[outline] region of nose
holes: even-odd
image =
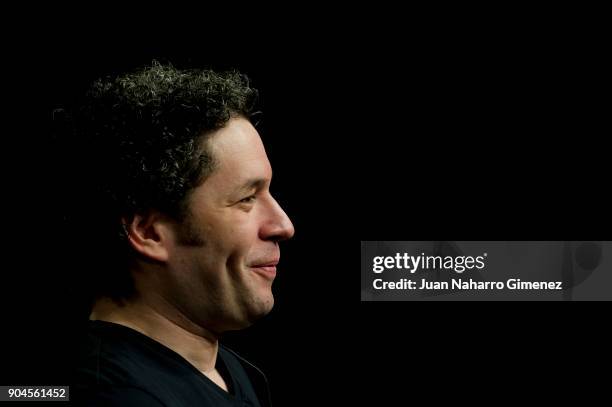
[[[295,231],[293,224],[287,215],[275,199],[271,195],[269,196],[268,215],[260,230],[260,237],[262,240],[281,241],[289,239],[294,235]]]

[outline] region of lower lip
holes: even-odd
[[[253,271],[267,279],[273,280],[275,278],[276,274],[276,266],[263,266],[259,267],[251,267]]]

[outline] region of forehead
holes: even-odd
[[[216,163],[215,169],[207,182],[224,184],[228,187],[233,187],[247,179],[258,178],[265,178],[270,179],[272,174],[271,166],[266,153],[263,143],[259,134],[249,121],[243,118],[232,118],[227,125],[209,136],[207,143]]]

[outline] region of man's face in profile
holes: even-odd
[[[249,121],[243,118],[233,118],[221,129],[210,135],[207,142],[217,167],[206,180],[191,193],[188,202],[190,213],[184,225],[178,229],[169,249],[168,264],[170,271],[167,289],[171,290],[172,299],[190,319],[216,332],[246,327],[272,309],[274,300],[271,289],[280,255],[278,242],[292,237],[294,229],[289,218],[268,191],[273,173],[259,134]]]

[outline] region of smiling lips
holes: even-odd
[[[250,266],[253,271],[267,279],[272,280],[276,277],[276,267],[279,261],[278,259],[274,259],[276,260],[267,261]]]

